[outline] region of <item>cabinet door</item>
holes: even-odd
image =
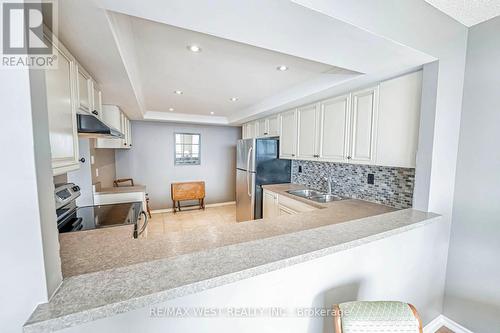
[[[255,138],[256,133],[255,122],[250,122],[245,124],[245,137],[246,139]]]
[[[279,136],[279,119],[278,115],[276,115],[267,118],[268,134],[270,136]]]
[[[102,115],[102,97],[101,92],[98,88],[94,82],[93,85],[93,101],[92,106],[93,108],[92,113],[98,118],[102,120],[103,119]]]
[[[257,137],[263,137],[268,135],[267,120],[267,119],[263,118],[265,119],[260,119],[256,121],[257,131]]]
[[[90,91],[91,81],[90,76],[79,66],[77,64],[77,81],[76,79],[77,87],[77,107],[81,110],[87,112],[91,112],[90,107],[91,109],[91,89]]]
[[[47,100],[49,127],[49,132],[52,160],[52,166],[54,175],[62,174],[79,168],[78,155],[78,142],[75,103],[73,84],[74,76],[74,62],[70,56],[61,48],[54,47],[54,51],[58,58],[58,67],[55,69],[50,69],[46,70],[46,80]]]
[[[277,194],[273,192],[270,192],[264,189],[263,194],[263,218],[271,218],[279,215],[278,208]]]
[[[311,159],[319,157],[317,153],[317,141],[318,113],[318,104],[314,104],[299,108],[297,112],[298,134],[297,158]]]
[[[282,113],[280,116],[280,158],[295,158],[296,154],[297,134],[297,110],[292,110]]]
[[[342,162],[346,161],[348,154],[349,117],[350,109],[350,94],[321,102],[320,107],[320,141],[319,156],[323,160],[338,162]]]
[[[352,94],[351,130],[350,141],[350,153],[348,157],[349,161],[353,163],[360,163],[373,164],[375,161],[375,146],[378,103],[378,88],[373,88],[360,91]]]
[[[128,138],[127,139],[128,147],[132,147],[132,134],[131,123],[130,119],[127,118],[127,134]]]
[[[378,122],[376,152],[376,165],[410,168],[416,168],[416,157],[418,141],[420,118],[421,97],[422,85],[422,71],[420,71],[380,83],[379,99]]]

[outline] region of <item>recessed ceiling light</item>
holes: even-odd
[[[174,108],[170,107],[168,110],[172,112],[173,110],[174,112]]]
[[[192,52],[197,53],[201,52],[201,47],[197,46],[199,45],[189,45],[187,46],[188,50],[190,50]]]
[[[230,100],[231,101],[235,102],[236,101],[240,98],[237,97],[234,97],[230,98]]]
[[[183,91],[179,90],[175,90],[174,93],[180,95],[184,94],[183,93]]]
[[[276,68],[278,71],[287,71],[288,69],[288,67],[284,65],[281,65]]]
[[[211,115],[214,115],[214,112],[210,112]]]

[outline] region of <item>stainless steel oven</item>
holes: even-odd
[[[114,204],[88,206],[78,207],[75,202],[76,198],[80,196],[80,188],[73,183],[56,184],[55,194],[57,222],[59,233],[74,232],[97,229],[113,227],[134,224],[133,238],[137,238],[145,231],[148,221],[147,214],[143,211],[142,202],[133,202]]]

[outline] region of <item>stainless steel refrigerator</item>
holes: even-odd
[[[291,175],[291,161],[279,159],[279,138],[263,138],[261,139],[248,139],[238,140],[237,148],[236,179],[236,208],[237,206],[236,218],[238,222],[262,218],[262,185],[271,184],[290,183]]]

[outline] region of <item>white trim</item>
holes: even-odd
[[[473,333],[472,331],[466,328],[445,316],[444,315],[440,315],[437,317],[425,326],[423,330],[424,333],[435,333],[440,327],[444,326],[456,333]]]
[[[210,204],[206,204],[205,207],[207,208],[224,206],[233,205],[237,204],[236,203],[235,201],[231,201],[229,202],[216,203]],[[152,214],[168,213],[173,211],[173,209],[171,208],[166,208],[168,209],[164,209],[152,210],[151,213]],[[189,210],[188,208],[187,212]]]

